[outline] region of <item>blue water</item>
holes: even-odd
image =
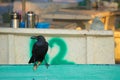
[[[93,64],[89,65],[85,65],[81,64],[83,65],[50,65],[47,69],[45,65],[40,65],[36,71],[33,70],[33,65],[0,65],[0,80],[120,80],[120,65],[91,65]]]

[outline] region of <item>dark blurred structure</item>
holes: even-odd
[[[0,23],[1,25],[5,25],[9,23],[10,21],[10,16],[9,15],[11,11],[12,13],[13,8],[13,4],[14,0],[0,0]]]
[[[13,2],[15,0],[0,0],[0,2]]]

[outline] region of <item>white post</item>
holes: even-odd
[[[10,35],[12,34],[8,35],[8,42],[9,40],[8,45],[8,54],[9,56],[8,59],[9,57],[8,62],[10,64],[15,64],[15,44],[14,35]]]

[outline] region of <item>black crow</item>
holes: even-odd
[[[38,40],[34,43],[32,50],[32,56],[29,61],[29,63],[34,63],[34,65],[33,69],[36,70],[37,68],[42,62],[45,58],[45,56],[48,50],[48,44],[45,39],[42,35],[38,36],[34,36],[30,38]],[[47,66],[47,61],[46,64]],[[46,60],[45,59],[45,61],[46,61]]]

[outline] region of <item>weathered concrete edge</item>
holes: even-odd
[[[98,35],[103,36],[113,36],[114,32],[113,34],[113,31],[109,30],[105,30],[101,31],[97,30],[88,30],[90,31],[84,30],[76,30],[62,29],[43,29],[29,28],[0,28],[0,34],[40,34],[53,35],[57,34],[58,35],[86,35],[90,36],[88,35],[92,36],[96,35],[100,36]]]

